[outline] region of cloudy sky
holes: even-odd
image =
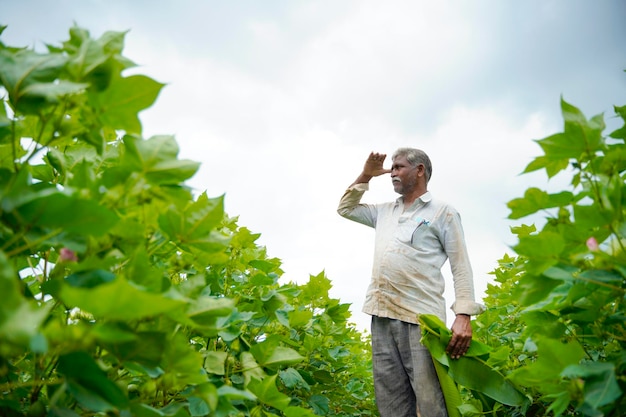
[[[89,30],[94,38],[106,31],[127,31],[125,55],[140,65],[139,71],[167,85],[154,106],[141,114],[145,135],[174,134],[181,146],[181,156],[203,163],[190,185],[213,196],[226,195],[226,210],[244,226],[263,235],[258,242],[283,261],[284,281],[302,282],[324,270],[334,285],[330,295],[352,304],[353,320],[362,330],[369,327],[369,318],[360,312],[370,273],[374,231],[339,217],[335,208],[344,190],[356,177],[371,150],[390,154],[401,145],[423,148],[431,157],[435,169],[428,189],[460,210],[474,269],[477,299],[482,298],[496,263],[515,241],[509,230],[507,201],[522,195],[527,186],[562,187],[558,180],[548,183],[544,174],[518,175],[540,150],[534,141],[561,130],[560,97],[577,106],[589,117],[603,112],[610,125],[614,105],[626,105],[626,2],[619,0],[476,0],[472,1],[372,0],[284,0],[252,1],[182,0],[0,0],[0,23],[8,26],[1,38],[6,45],[43,47],[44,43],[61,44],[73,23]],[[365,199],[369,203],[395,199],[389,176],[375,178]],[[448,305],[453,301],[449,270],[446,266]]]

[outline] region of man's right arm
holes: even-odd
[[[383,163],[387,155],[373,152],[368,156],[362,171],[355,181],[351,184],[342,197],[337,211],[341,216],[349,219],[369,226],[374,227],[376,218],[376,207],[371,205],[359,204],[363,195],[369,188],[369,181],[374,177],[391,172],[383,168]]]

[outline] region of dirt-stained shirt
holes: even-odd
[[[342,197],[338,209],[341,216],[374,228],[375,232],[374,258],[371,279],[363,309],[366,314],[401,320],[406,322],[417,323],[419,314],[434,314],[445,322],[446,318],[444,293],[445,281],[441,270],[445,262],[449,259],[454,285],[455,300],[451,307],[455,313],[472,315],[481,313],[484,309],[482,305],[475,302],[472,271],[459,213],[451,206],[432,198],[431,192],[427,192],[416,200],[409,208],[405,210],[402,196],[394,202],[378,204],[360,204],[361,198],[369,188],[368,183],[358,183],[349,188]]]

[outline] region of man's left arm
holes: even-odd
[[[451,327],[452,337],[447,347],[446,351],[453,359],[457,359],[465,354],[469,348],[472,337],[471,316],[482,312],[485,308],[480,304],[475,302],[472,271],[468,253],[465,242],[460,216],[456,211],[452,210],[447,217],[447,225],[444,242],[444,248],[448,256],[453,277],[455,297],[452,309],[456,315],[455,319]]]

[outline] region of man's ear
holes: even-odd
[[[416,168],[416,175],[418,178],[424,176],[425,176],[425,167],[423,164],[419,164]]]

